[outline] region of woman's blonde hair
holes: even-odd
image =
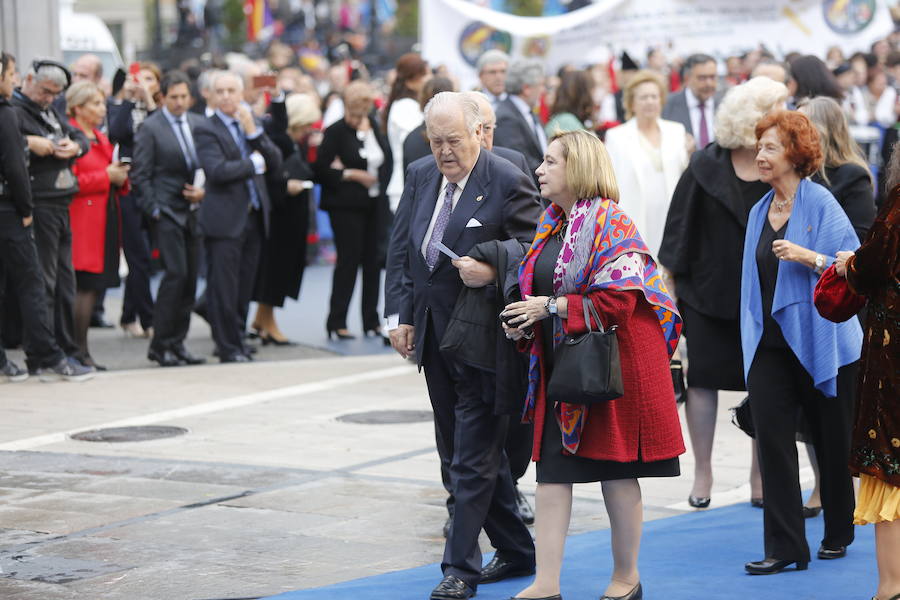
[[[555,141],[560,143],[563,156],[566,160],[566,175],[568,187],[578,199],[602,197],[618,202],[619,191],[612,163],[604,144],[593,134],[583,130],[558,133],[551,138],[551,143]]]
[[[872,175],[858,145],[850,136],[846,117],[841,107],[834,99],[824,96],[807,99],[800,107],[818,129],[824,158],[819,173],[825,182],[830,185],[825,169],[837,167],[848,163],[857,165],[865,169],[872,182]]]
[[[98,93],[102,95],[100,88],[92,81],[82,80],[71,85],[67,90],[65,96],[67,106],[66,111],[68,116],[75,117],[75,109],[83,106],[97,95]]]
[[[757,140],[755,130],[757,123],[774,108],[780,108],[789,95],[785,85],[763,76],[758,76],[744,83],[734,87],[727,93],[716,111],[715,137],[719,145],[726,149],[755,148]]]
[[[667,91],[665,83],[661,76],[655,72],[648,70],[640,70],[631,78],[624,88],[622,101],[626,112],[626,119],[631,119],[634,115],[633,108],[634,96],[636,88],[645,83],[654,83],[658,87],[660,94],[660,104],[661,108],[665,104],[667,96]]]

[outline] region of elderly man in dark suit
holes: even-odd
[[[248,308],[254,286],[263,237],[268,233],[270,203],[263,174],[268,171],[279,172],[282,162],[282,154],[254,119],[249,106],[242,102],[243,83],[240,77],[230,72],[220,72],[213,76],[212,86],[217,108],[213,116],[197,125],[194,134],[199,163],[206,175],[205,197],[199,210],[199,224],[204,235],[209,269],[207,281],[207,312],[220,362],[249,362],[250,351],[243,341]]]
[[[438,350],[457,297],[463,286],[478,288],[494,282],[496,275],[492,268],[465,255],[478,243],[494,240],[517,240],[525,245],[532,241],[539,210],[537,192],[528,177],[508,162],[480,149],[481,125],[477,103],[463,94],[446,92],[436,95],[425,109],[425,120],[434,162],[410,166],[394,225],[388,261],[389,276],[400,283],[396,303],[398,322],[389,322],[391,342],[396,351],[407,358],[415,349],[420,367],[424,367],[437,433],[452,459],[450,470],[455,506],[442,563],[444,578],[431,594],[431,600],[465,599],[473,596],[478,585],[534,571],[534,547],[529,533],[518,512],[504,444],[510,415],[521,412],[521,400],[495,397],[492,375],[469,366]],[[483,527],[497,550],[495,558],[482,569],[478,537]],[[440,249],[441,244],[462,258],[452,259]]]
[[[496,131],[497,137],[502,140],[504,145],[520,152],[525,155],[532,178],[537,182],[534,172],[541,163],[547,146],[547,141],[543,126],[533,112],[545,90],[545,77],[543,64],[536,60],[522,60],[512,64],[507,74],[506,87],[508,97],[494,105],[497,121]]]
[[[199,246],[196,213],[204,196],[204,190],[197,178],[200,167],[193,133],[203,120],[201,116],[187,112],[191,101],[190,81],[185,74],[175,71],[168,74],[162,79],[163,108],[147,118],[137,132],[132,176],[137,203],[146,215],[155,223],[157,242],[165,272],[154,307],[153,334],[147,357],[164,367],[204,363],[205,359],[192,355],[186,348],[184,342],[188,332],[191,312],[195,297]]]
[[[717,94],[718,77],[716,60],[711,56],[704,54],[693,54],[686,59],[683,68],[685,77],[683,89],[669,96],[662,113],[662,118],[681,123],[687,132],[693,136],[697,149],[702,149],[715,139],[714,130],[715,109],[721,99],[721,94]]]

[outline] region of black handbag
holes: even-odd
[[[755,429],[750,408],[750,399],[748,395],[742,400],[740,404],[731,408],[732,416],[732,423],[750,437],[755,439]]]
[[[673,383],[674,393],[676,403],[682,403],[686,401],[686,388],[684,375],[682,361],[678,359],[670,359],[670,369]]]
[[[604,330],[595,308],[587,297],[583,297],[584,316],[589,329],[585,333],[567,336],[555,350],[553,371],[547,387],[547,400],[552,403],[561,402],[584,405],[609,401],[621,397],[624,393],[618,344],[616,334],[617,325]],[[591,330],[590,315],[596,320],[599,330]]]

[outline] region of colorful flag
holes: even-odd
[[[263,41],[272,36],[274,22],[269,5],[269,0],[245,0],[244,7],[244,12],[247,19],[247,38],[249,42]]]

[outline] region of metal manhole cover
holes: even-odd
[[[116,443],[121,442],[140,442],[179,436],[189,432],[185,428],[170,426],[154,426],[142,426],[107,428],[81,432],[71,435],[71,438],[79,441]]]
[[[428,422],[433,420],[433,413],[430,411],[407,410],[383,410],[379,411],[371,411],[342,415],[336,419],[342,422],[361,424],[394,424]]]

